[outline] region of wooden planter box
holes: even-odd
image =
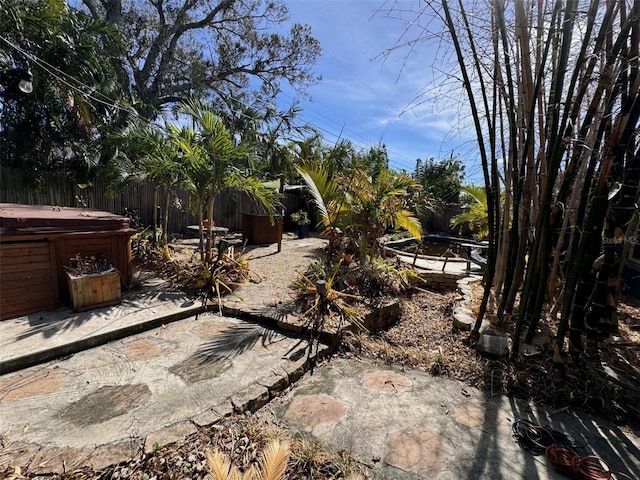
[[[121,295],[120,274],[116,269],[115,271],[77,276],[66,273],[73,311],[78,312],[101,307],[115,305],[121,303]]]
[[[251,245],[263,245],[277,243],[282,241],[283,220],[283,216],[274,216],[274,224],[272,225],[268,214],[254,213],[242,213],[242,229],[243,237]]]

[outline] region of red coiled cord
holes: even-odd
[[[634,480],[630,476],[622,472],[611,471],[606,463],[600,458],[594,455],[581,456],[572,448],[565,444],[558,443],[555,439],[554,433],[565,438],[571,438],[542,426],[533,424],[523,419],[517,419],[513,426],[514,435],[522,447],[535,454],[543,452],[550,465],[559,472],[578,480],[602,480],[623,479]],[[525,425],[524,429],[519,425]]]

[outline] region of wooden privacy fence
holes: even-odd
[[[122,193],[112,197],[107,197],[105,187],[96,182],[87,188],[83,188],[71,182],[60,174],[51,173],[46,179],[46,190],[37,191],[27,186],[19,170],[0,167],[0,203],[16,203],[28,205],[44,205],[74,207],[84,207],[124,215],[128,212],[134,212],[142,226],[151,226],[153,221],[153,212],[157,207],[154,203],[153,186],[148,183],[128,185]],[[242,230],[242,213],[250,213],[256,210],[250,198],[238,191],[227,189],[216,198],[214,216],[215,224],[227,227],[231,231]],[[189,198],[187,190],[179,190],[170,207],[168,229],[170,233],[186,234],[188,225],[197,225],[197,216],[193,214],[189,206]],[[305,206],[305,202],[302,189],[285,191],[283,203],[287,215]],[[286,222],[284,227],[291,226]]]

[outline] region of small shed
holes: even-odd
[[[129,218],[105,212],[88,209],[50,206],[40,206],[0,203],[0,320],[33,312],[53,309],[69,301],[69,293],[64,268],[75,255],[103,257],[120,272],[121,287],[130,287],[132,280],[132,260],[130,238],[134,232],[129,225]]]

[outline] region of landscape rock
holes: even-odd
[[[509,351],[509,340],[507,337],[492,335],[484,334],[480,336],[478,343],[478,348],[481,352],[486,353],[492,355],[501,356],[508,355]]]
[[[454,309],[454,314],[460,313],[463,314],[470,315],[468,316],[473,316],[471,309],[470,309],[465,306],[460,305]]]
[[[454,326],[460,330],[465,331],[470,331],[475,322],[475,319],[469,315],[465,313],[454,313],[453,317],[454,319]]]
[[[479,333],[481,334],[488,335],[497,335],[497,333],[495,330],[493,325],[489,322],[485,320],[483,320],[479,329]]]
[[[150,433],[146,438],[144,450],[147,454],[152,452],[155,450],[171,444],[184,441],[185,438],[197,431],[196,427],[189,421],[184,421],[166,427],[155,432]]]

